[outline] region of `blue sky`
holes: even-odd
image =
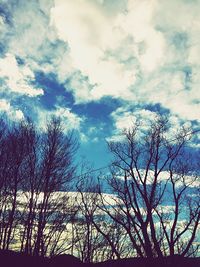
[[[95,0],[0,0],[0,112],[8,115],[10,119],[16,121],[29,115],[41,128],[49,116],[53,114],[62,117],[66,130],[75,128],[79,136],[80,144],[79,156],[84,156],[97,167],[107,164],[109,160],[109,156],[106,145],[106,140],[117,139],[124,127],[129,127],[137,118],[142,119],[144,123],[155,116],[156,111],[169,114],[173,130],[184,124],[195,129],[199,129],[200,113],[200,22],[199,18],[200,10],[200,0],[194,0]],[[196,149],[199,145],[199,136],[197,133],[191,146]]]

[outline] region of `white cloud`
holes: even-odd
[[[84,133],[80,132],[80,139],[82,143],[86,143],[90,140],[88,138]]]
[[[175,183],[175,185],[177,189],[181,187],[187,186],[187,188],[189,188],[194,187],[199,188],[200,184],[200,177],[198,177],[195,175],[184,175],[178,174],[174,172],[173,174],[172,172],[172,178]],[[170,177],[170,171],[161,171],[158,176],[157,179],[157,183],[169,183],[169,185],[171,184]],[[139,172],[141,177],[140,178],[138,176],[137,171],[134,167],[132,171],[137,179],[138,183],[144,182],[144,181],[146,178],[146,169],[139,169]],[[147,184],[151,184],[154,182],[155,176],[155,171],[151,170],[148,170],[148,173],[146,182]],[[123,175],[120,174],[116,177],[119,179],[125,180],[123,179],[125,179]],[[127,178],[130,180],[132,180],[132,176],[130,175],[129,174]]]
[[[49,111],[40,109],[38,112],[38,119],[39,127],[45,131],[46,123],[52,116],[56,116],[60,118],[62,122],[63,128],[64,131],[66,132],[73,129],[78,130],[80,130],[82,122],[84,121],[84,117],[80,117],[76,114],[74,113],[68,108],[60,107],[58,105],[54,111]]]
[[[112,47],[117,47],[119,42],[123,41],[123,36],[119,35],[117,24],[115,30],[115,22],[116,18],[107,17],[105,13],[90,1],[82,1],[78,0],[74,1],[69,1],[55,0],[55,6],[51,11],[52,24],[57,28],[59,38],[67,43],[70,48],[70,56],[72,60],[72,65],[75,69],[79,70],[82,77],[87,77],[88,79],[89,86],[82,88],[82,83],[78,83],[80,79],[73,82],[73,89],[77,98],[76,101],[85,101],[99,99],[105,95],[114,95],[118,97],[123,94],[125,98],[127,94],[127,89],[135,80],[136,71],[129,69],[128,65],[120,63],[115,57],[107,57],[106,52]],[[85,90],[84,95],[78,92]]]
[[[146,128],[150,123],[153,119],[155,119],[156,114],[155,113],[145,109],[137,109],[133,112],[129,110],[130,106],[129,107],[121,108],[119,108],[111,114],[112,117],[115,123],[116,129],[120,131],[124,129],[128,129],[134,127],[134,126],[138,120],[142,125],[141,126],[142,128]]]
[[[145,109],[135,109],[135,111],[134,112],[130,110],[130,106],[126,106],[128,107],[121,107],[119,108],[115,111],[111,113],[111,117],[113,120],[115,128],[114,127],[113,135],[105,139],[108,141],[122,141],[124,138],[123,131],[129,129],[133,129],[136,125],[136,124],[140,123],[140,125],[137,138],[138,136],[139,138],[141,134],[148,129],[151,124],[151,123],[156,117],[156,113]]]
[[[152,0],[133,0],[135,1],[128,0],[127,12],[128,11],[125,15],[122,15],[120,21],[119,19],[119,24],[122,28],[125,33],[133,37],[135,44],[136,57],[138,58],[141,67],[143,71],[151,72],[162,65],[164,60],[164,55],[166,47],[164,36],[161,32],[154,28],[152,21],[153,16],[156,9],[158,5],[158,1]]]
[[[195,4],[181,1],[135,0],[127,0],[126,13],[124,7],[118,6],[114,13],[108,7],[105,0],[98,4],[94,1],[85,1],[77,0],[73,1],[55,0],[55,7],[51,9],[51,22],[57,30],[58,35],[70,48],[71,69],[76,73],[71,80],[71,87],[77,102],[86,102],[92,100],[96,100],[108,95],[137,103],[149,103],[154,104],[158,103],[167,108],[175,115],[187,120],[198,120],[200,109],[197,101],[198,95],[199,74],[198,63],[200,27],[198,17],[200,6]],[[185,66],[191,68],[191,76],[188,83],[186,79]],[[70,73],[66,71],[66,80]],[[62,82],[65,76],[62,72]]]
[[[50,41],[55,39],[55,35],[53,30],[49,26],[48,15],[50,8],[53,4],[53,0],[45,1],[47,0],[32,1],[20,2],[13,7],[9,7],[12,13],[12,20],[15,27],[9,30],[13,30],[13,38],[10,39],[8,46],[11,53],[19,56],[23,58],[29,58],[34,59],[37,61],[45,60],[46,55],[50,49],[48,46]]]
[[[34,74],[28,66],[18,66],[15,56],[10,54],[6,54],[5,58],[0,58],[0,78],[4,79],[6,86],[5,90],[10,90],[17,93],[27,95],[31,97],[34,97],[43,94],[43,90],[39,88],[33,88],[30,84],[29,86],[29,82],[34,80]]]
[[[19,109],[15,109],[17,108],[12,107],[8,101],[4,99],[0,99],[0,113],[4,113],[5,112],[11,120],[20,120],[24,119],[24,117],[23,112]]]
[[[113,117],[114,115],[116,129],[120,129],[121,130],[125,129],[132,128],[134,124],[136,121],[134,115],[130,112],[127,111],[122,114],[124,115],[117,113],[119,112],[114,112]]]
[[[3,29],[5,25],[4,26],[4,21],[2,16],[0,16],[0,29],[2,29],[3,31]]]
[[[51,11],[52,24],[57,28],[59,38],[67,43],[70,48],[70,56],[72,60],[72,66],[80,71],[80,76],[88,78],[88,86],[83,89],[79,78],[72,85],[77,101],[85,101],[99,99],[103,96],[109,95],[126,99],[135,98],[129,87],[135,83],[139,72],[139,68],[148,71],[152,71],[161,64],[165,50],[165,42],[161,33],[155,30],[151,24],[150,24],[155,4],[144,1],[135,1],[130,1],[127,8],[128,12],[124,15],[120,9],[114,16],[108,16],[108,11],[101,9],[91,1],[71,1],[55,0],[55,6]],[[128,62],[133,56],[136,60],[135,64]],[[141,46],[145,48],[141,52]],[[78,94],[83,90],[85,93]],[[130,4],[134,2],[134,5]]]
[[[72,90],[76,102],[86,102],[98,100],[105,96],[110,96],[129,101],[128,106],[136,107],[138,105],[160,103],[162,107],[167,108],[177,120],[199,120],[200,116],[199,93],[200,76],[199,61],[200,47],[199,43],[200,33],[200,24],[199,20],[200,4],[196,1],[168,0],[170,1],[148,0],[107,1],[99,0],[42,0],[38,1],[28,1],[22,6],[21,2],[13,8],[9,6],[12,17],[13,27],[9,26],[4,19],[0,16],[0,29],[3,35],[2,39],[7,43],[8,54],[0,60],[0,75],[6,84],[2,89],[8,89],[16,93],[32,96],[43,95],[43,89],[34,87],[29,83],[35,80],[34,70],[42,70],[47,74],[51,72],[55,73],[59,81],[66,86],[66,90]],[[115,121],[116,129],[121,129],[129,125],[132,115],[128,108],[111,115]],[[25,60],[26,65],[18,65],[16,61],[16,55]],[[139,113],[143,116],[144,110],[135,110],[134,116]]]
[[[80,117],[74,113],[68,108],[66,108],[58,107],[54,114],[55,115],[61,118],[63,122],[66,129],[77,129],[77,131],[80,127],[81,122],[83,122],[83,118]]]
[[[114,125],[113,135],[107,138],[107,141],[122,141],[124,138],[123,134],[123,130],[131,129],[135,126],[139,124],[138,132],[136,138],[140,138],[148,131],[151,126],[153,122],[155,122],[157,118],[157,114],[156,112],[141,108],[137,108],[132,111],[132,106],[130,105],[125,106],[127,107],[121,107],[111,113],[111,117],[113,121]],[[177,115],[169,114],[168,119],[169,120],[168,124],[169,128],[165,134],[168,139],[169,140],[173,140],[175,138],[182,127],[189,131],[192,127],[192,124],[190,120],[182,119]]]

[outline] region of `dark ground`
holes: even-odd
[[[200,267],[200,258],[183,258],[179,256],[176,256],[172,258],[169,257],[161,259],[157,258],[150,260],[139,258],[132,258],[117,260],[112,260],[94,264],[89,264],[83,263],[77,258],[73,256],[69,255],[61,255],[50,259],[48,258],[37,257],[29,256],[24,254],[11,251],[0,250],[0,267],[59,267]]]

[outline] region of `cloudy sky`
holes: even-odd
[[[200,25],[200,0],[28,0],[0,0],[0,112],[8,115],[11,120],[19,120],[30,115],[36,123],[42,127],[47,117],[53,114],[62,116],[66,129],[75,128],[79,133],[81,144],[79,154],[94,162],[95,168],[107,164],[109,156],[106,152],[106,140],[117,138],[120,131],[138,118],[145,121],[153,117],[156,111],[168,114],[174,127],[185,123],[195,129],[199,129],[200,115]],[[198,145],[198,135],[194,145]]]

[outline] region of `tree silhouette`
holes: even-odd
[[[102,205],[98,207],[107,214],[113,222],[117,223],[123,227],[127,234],[132,245],[132,248],[139,257],[146,257],[151,258],[159,256],[179,254],[184,256],[190,254],[193,242],[197,236],[197,232],[200,216],[200,206],[199,197],[197,194],[197,187],[193,187],[193,191],[194,197],[190,197],[189,193],[192,185],[194,185],[198,178],[195,168],[187,154],[185,147],[188,140],[188,134],[189,130],[182,128],[172,140],[168,137],[170,126],[169,121],[161,116],[158,116],[151,124],[148,131],[141,131],[141,125],[138,124],[123,132],[124,137],[122,141],[114,142],[109,142],[109,148],[115,157],[114,161],[111,168],[112,176],[109,180],[109,184],[117,198],[113,198],[114,204],[112,209],[108,208],[110,204],[101,193]]]
[[[76,169],[73,159],[78,145],[75,137],[73,131],[64,132],[60,118],[52,117],[47,124],[46,131],[40,132],[30,120],[26,120],[10,125],[6,124],[3,120],[0,123],[0,155],[1,159],[0,166],[0,189],[1,199],[0,203],[1,207],[0,212],[0,247],[3,249],[9,249],[15,240],[20,246],[20,250],[29,254],[40,255],[53,254],[61,245],[59,241],[61,235],[64,230],[69,219],[68,208],[68,198],[66,194],[61,196],[61,190],[66,189],[73,177]]]

